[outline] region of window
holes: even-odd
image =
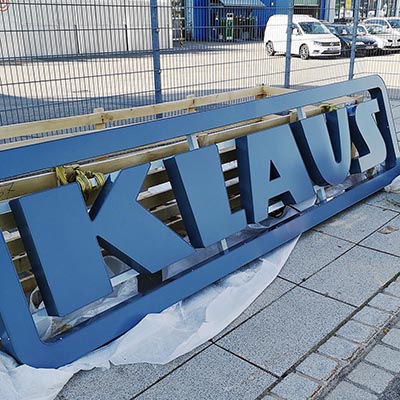
[[[309,34],[326,34],[330,33],[328,29],[320,23],[318,22],[300,22],[299,24],[304,33]]]
[[[392,28],[399,29],[400,27],[400,19],[392,19],[388,20],[388,21]]]

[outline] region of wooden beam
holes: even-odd
[[[106,126],[104,121],[95,124],[94,128],[98,130],[99,129],[105,129]],[[105,111],[103,107],[98,107],[100,108],[94,108],[93,110],[93,114],[101,114]]]
[[[40,133],[53,132],[59,130],[63,130],[86,126],[99,126],[109,122],[155,115],[159,114],[172,112],[214,104],[233,101],[239,99],[255,97],[263,92],[264,86],[263,86],[211,95],[152,105],[109,111],[97,111],[90,114],[39,121],[4,126],[0,127],[0,139],[12,138],[31,135]]]
[[[264,86],[264,95],[267,97],[276,96],[284,94],[291,93],[297,91],[294,89],[292,89],[277,87]]]
[[[25,293],[28,293],[33,291],[37,286],[37,284],[34,276],[31,272],[25,271],[19,274],[18,273],[21,285]]]

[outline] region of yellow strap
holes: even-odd
[[[79,165],[75,165],[65,166],[59,166],[55,168],[57,178],[59,185],[64,185],[76,182],[79,184],[82,193],[85,200],[88,199],[90,194],[98,190],[104,186],[106,180],[104,174],[99,172],[83,171],[81,170]],[[95,186],[92,181],[94,179],[96,183]]]
[[[329,103],[322,103],[321,105],[320,103],[320,108],[325,112],[330,112],[338,109],[341,108],[339,105],[337,105]]]

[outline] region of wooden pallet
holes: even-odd
[[[75,135],[83,135],[91,131],[28,139],[21,141],[24,137],[61,130],[91,126],[92,129],[104,129],[107,123],[110,122],[174,112],[195,112],[198,107],[250,100],[287,93],[291,90],[260,85],[254,88],[202,97],[190,97],[184,100],[134,108],[113,111],[95,110],[92,114],[13,125],[0,127],[0,139],[17,139],[17,141],[0,145],[0,150],[20,146],[54,140]],[[153,145],[80,163],[81,169],[107,174],[128,167],[158,160],[189,150],[188,138],[183,138],[170,142],[157,143]],[[323,105],[305,106],[302,110],[292,110],[286,115],[266,115],[260,118],[246,121],[235,125],[219,127],[210,131],[197,133],[197,141],[200,147],[223,142],[254,132],[295,121],[298,119],[298,111],[307,116],[317,115],[327,111],[326,101]],[[140,203],[162,221],[179,234],[185,237],[186,233],[172,190],[168,187],[163,191],[155,193],[152,189],[158,185],[168,182],[168,177],[163,167],[149,171],[139,196]],[[3,232],[23,288],[27,293],[37,286],[31,271],[31,267],[11,213],[7,210],[0,213],[0,226]],[[20,177],[0,182],[0,200],[4,205],[10,199],[30,193],[47,189],[58,185],[57,178],[54,169],[31,176]],[[236,160],[235,149],[231,147],[220,150],[221,164],[230,163],[224,174],[232,210],[240,209],[240,198],[237,169],[232,161]],[[341,107],[347,104],[362,101],[360,96],[333,99],[329,103],[331,107]],[[88,199],[88,206],[92,203],[96,193]]]

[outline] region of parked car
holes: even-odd
[[[395,32],[400,34],[400,18],[398,17],[376,17],[372,18],[367,18],[364,22],[365,25],[380,25],[387,28],[388,32],[393,33]]]
[[[366,36],[371,36],[376,41],[378,46],[378,50],[383,51],[394,50],[400,48],[400,35],[391,33],[385,27],[381,25],[374,25],[371,24],[367,25],[358,25],[358,32],[364,32]]]
[[[292,33],[292,38],[291,54],[299,55],[304,61],[310,57],[318,57],[335,56],[340,55],[341,51],[340,41],[320,22],[316,19],[305,15],[295,14],[293,17],[293,25],[289,28]],[[287,43],[288,19],[288,15],[284,14],[275,14],[270,17],[267,23],[264,34],[264,44],[267,53],[270,57],[276,53],[286,53]]]
[[[324,23],[330,31],[340,39],[341,45],[341,51],[342,55],[346,56],[350,56],[351,50],[353,29],[352,27],[344,24],[336,24]],[[372,54],[376,51],[378,46],[375,40],[368,36],[359,35],[357,34],[356,38],[356,42],[355,51],[357,56],[363,56],[367,55]]]

